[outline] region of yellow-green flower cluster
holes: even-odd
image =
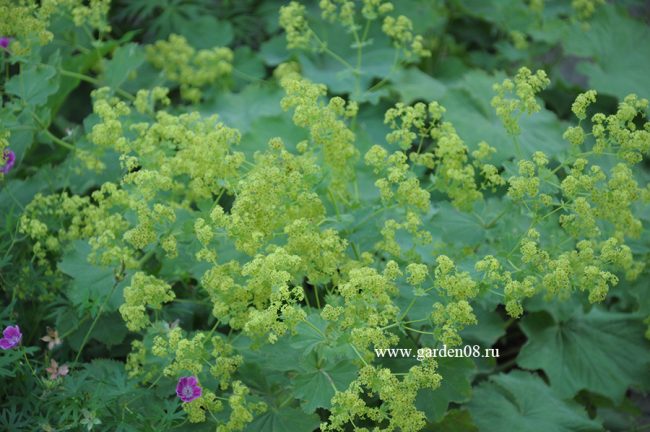
[[[343,313],[339,320],[339,326],[342,330],[350,329],[353,342],[356,346],[364,349],[371,345],[382,347],[390,346],[398,341],[395,335],[380,328],[395,321],[399,310],[391,298],[398,293],[394,281],[401,273],[397,264],[393,261],[389,261],[386,265],[384,272],[380,274],[376,269],[369,267],[361,267],[350,270],[348,279],[339,283],[338,290],[343,300]]]
[[[403,150],[408,150],[417,139],[418,144],[417,151],[410,153],[409,158],[414,163],[435,171],[434,187],[450,196],[454,205],[462,209],[468,209],[477,200],[481,199],[482,195],[477,189],[474,167],[468,163],[468,149],[451,123],[441,121],[446,109],[436,102],[432,102],[427,105],[421,102],[409,107],[399,103],[385,112],[384,122],[390,126],[392,130],[386,137],[388,143],[400,145]],[[366,157],[366,163],[374,167],[376,172],[381,168],[381,150],[373,147]],[[487,166],[483,169],[490,180],[500,185],[496,167]],[[381,180],[378,185],[383,196],[390,198],[389,181]],[[425,140],[433,140],[435,146],[431,152],[421,152]],[[486,157],[484,148],[477,156]],[[402,163],[401,170],[405,170],[406,164]]]
[[[516,268],[518,272],[527,271],[521,279],[515,279],[512,272],[504,270],[500,262],[494,256],[487,256],[476,263],[475,269],[484,275],[481,281],[493,289],[502,285],[506,310],[510,316],[517,317],[523,314],[522,300],[531,297],[539,292],[545,292],[547,297],[568,298],[575,290],[588,291],[589,302],[599,302],[605,299],[610,287],[616,285],[619,280],[611,271],[622,271],[628,279],[635,279],[645,267],[641,263],[635,262],[630,248],[612,237],[602,241],[592,240],[579,240],[574,249],[559,252],[555,255],[540,246],[540,233],[534,229],[530,229],[520,243],[519,247],[523,268]]]
[[[526,198],[536,198],[539,192],[540,180],[538,176],[538,169],[541,165],[528,160],[520,160],[518,163],[518,176],[513,176],[508,179],[509,188],[508,189],[508,196],[516,201],[522,200]],[[539,162],[543,162],[543,160],[538,160]]]
[[[233,53],[228,47],[215,47],[211,49],[197,50],[191,46],[183,36],[172,34],[167,41],[163,40],[158,41],[153,45],[147,46],[147,59],[154,67],[161,69],[167,80],[180,84],[181,97],[189,102],[198,103],[202,97],[201,88],[210,84],[226,84],[232,72]]]
[[[15,39],[12,43],[12,52],[19,54],[27,54],[32,39],[40,45],[46,45],[53,40],[54,35],[49,29],[51,21],[58,15],[69,14],[77,27],[87,26],[92,30],[97,30],[101,32],[109,32],[111,28],[108,22],[108,14],[110,7],[111,0],[90,0],[87,5],[81,0],[45,0],[41,1],[29,0],[1,0],[0,5],[0,16],[8,18],[0,20],[0,35],[11,35]]]
[[[359,378],[352,382],[346,390],[340,389],[332,399],[332,408],[328,423],[322,423],[320,429],[325,432],[343,431],[348,423],[354,425],[355,420],[360,421],[366,420],[376,424],[385,423],[384,430],[410,432],[420,431],[426,424],[424,414],[415,407],[415,399],[419,390],[426,388],[435,389],[440,385],[442,378],[436,371],[437,363],[432,359],[425,359],[421,365],[412,367],[401,380],[392,373],[390,369],[368,365],[359,370]],[[381,402],[381,406],[369,406],[365,401],[365,396],[378,398]]]
[[[347,27],[353,32],[357,30],[356,13],[357,15],[356,5],[354,1],[346,0],[321,0],[319,3],[322,17],[326,20],[333,22],[337,21]],[[392,3],[381,0],[363,0],[361,12],[362,16],[368,21],[372,21],[393,11],[394,7]]]
[[[293,275],[297,272],[301,261],[300,257],[288,254],[283,248],[279,247],[266,255],[258,255],[242,267],[241,275],[248,278],[245,288],[248,292],[251,305],[248,315],[243,326],[243,331],[254,337],[267,337],[269,342],[273,343],[288,330],[293,328],[305,318],[305,313],[296,304],[303,299],[304,293],[302,286],[292,284]]]
[[[318,178],[319,168],[313,156],[308,153],[296,156],[283,149],[281,140],[275,138],[271,143],[271,151],[264,153],[258,153],[254,156],[255,164],[247,174],[234,188],[237,198],[232,207],[229,217],[225,218],[228,234],[233,238],[238,249],[252,256],[267,241],[277,234],[282,232],[283,228],[298,219],[305,219],[316,225],[324,215],[324,207],[318,195],[312,190]]]
[[[164,358],[166,365],[162,372],[167,376],[178,376],[188,372],[194,375],[200,376],[207,365],[209,373],[219,380],[221,390],[227,390],[230,386],[234,375],[239,367],[243,362],[243,358],[234,352],[233,346],[226,342],[223,336],[219,335],[213,336],[209,339],[211,333],[198,332],[190,339],[184,337],[181,327],[176,327],[161,335],[156,335],[153,339],[152,354],[157,357]]]
[[[610,222],[621,236],[638,237],[641,233],[643,228],[640,219],[634,215],[633,204],[647,198],[644,189],[640,188],[630,168],[621,162],[611,169],[609,179],[599,166],[593,164],[588,172],[584,172],[588,161],[579,157],[575,162],[570,172],[561,183],[561,190],[564,197],[569,200],[571,212],[560,217],[560,222],[570,234],[575,236],[582,235],[589,237],[596,237],[600,235],[600,229],[597,225],[597,220]]]
[[[281,7],[279,15],[279,25],[285,30],[287,42],[287,48],[292,49],[296,48],[303,49],[308,48],[313,35],[307,20],[305,6],[295,1],[291,1],[289,4]]]
[[[538,70],[533,74],[527,67],[521,67],[513,79],[506,79],[500,84],[494,84],[493,88],[496,94],[492,99],[491,104],[495,109],[497,115],[503,122],[506,130],[509,134],[516,135],[520,134],[520,128],[518,122],[519,117],[524,113],[531,114],[540,111],[541,107],[536,100],[536,94],[546,88],[551,82],[543,70]]]
[[[566,298],[574,288],[578,288],[582,291],[589,290],[589,302],[598,302],[604,300],[610,286],[618,284],[618,277],[604,269],[611,268],[624,271],[629,280],[637,277],[643,267],[642,264],[634,262],[631,250],[614,238],[610,238],[600,242],[584,240],[578,242],[575,250],[562,253],[556,258],[550,258],[548,253],[541,250],[536,253],[540,258],[537,268],[546,273],[541,279],[548,294]],[[600,250],[600,254],[596,253]]]
[[[88,136],[98,149],[109,148],[118,151],[126,173],[120,186],[108,182],[92,195],[92,199],[65,196],[34,200],[23,217],[22,229],[38,242],[34,251],[43,260],[45,256],[44,244],[48,244],[48,250],[55,252],[60,249],[56,242],[86,238],[93,247],[93,255],[102,265],[112,265],[124,261],[129,268],[134,266],[134,252],[158,241],[169,257],[177,255],[177,242],[170,230],[175,220],[177,208],[189,208],[192,202],[217,195],[238,178],[238,170],[244,161],[244,154],[230,151],[240,141],[239,131],[225,127],[215,116],[204,119],[197,113],[174,116],[162,111],[155,112],[155,121],[130,124],[124,119],[131,111],[129,105],[110,95],[108,89],[100,89],[94,93],[94,109],[100,120]],[[68,225],[64,230],[57,230],[57,236],[47,235],[55,229],[43,229],[42,212],[56,200],[62,200],[63,204],[54,216]],[[157,100],[165,101],[167,90],[154,88],[151,95],[152,104]],[[127,222],[123,215],[128,209],[137,216],[137,223]],[[155,202],[160,194],[167,204]]]
[[[506,185],[506,180],[501,175],[498,168],[492,164],[483,162],[484,160],[488,160],[497,150],[484,141],[479,142],[477,150],[472,152],[473,164],[479,171],[483,179],[480,186],[481,189],[491,189],[493,192],[498,187]]]
[[[136,93],[136,97],[133,104],[137,111],[142,114],[155,112],[156,103],[160,103],[164,107],[171,105],[171,101],[168,96],[170,90],[164,87],[155,86],[151,89],[141,89]]]
[[[300,48],[304,49],[309,47],[309,43],[312,38],[312,33],[305,15],[305,7],[296,1],[292,1],[287,5],[280,7],[280,27],[282,27],[287,35],[287,49]]]
[[[435,187],[450,197],[453,205],[461,209],[469,209],[475,201],[482,199],[482,194],[477,188],[475,177],[475,171],[472,165],[468,163],[467,148],[451,123],[443,122],[440,126],[431,130],[431,136],[438,143],[433,152],[435,159]]]
[[[409,149],[415,140],[419,138],[420,144],[427,137],[435,123],[440,120],[442,115],[446,110],[436,102],[433,102],[428,105],[419,102],[412,106],[408,106],[400,102],[393,107],[387,110],[384,117],[384,123],[389,125],[392,130],[386,137],[386,141],[390,144],[397,144],[405,151]]]
[[[414,57],[429,57],[432,53],[424,47],[424,38],[420,35],[413,34],[413,25],[411,20],[407,17],[403,15],[399,15],[398,17],[390,16],[385,17],[382,24],[382,30],[387,36],[391,38],[395,47],[403,51],[407,58]]]
[[[456,300],[465,300],[473,298],[477,296],[479,292],[478,285],[472,278],[468,272],[458,271],[453,261],[445,255],[441,255],[436,258],[436,266],[434,272],[435,287],[440,290],[446,295]]]
[[[348,0],[319,0],[322,19],[331,23],[340,23],[354,38],[353,48],[361,50],[364,45],[368,44],[367,35],[370,23],[384,16],[381,29],[392,41],[394,46],[405,54],[406,59],[431,56],[430,51],[424,47],[424,37],[414,34],[412,21],[404,15],[395,16],[389,15],[394,9],[393,3],[380,0],[363,0],[359,16],[357,2]],[[279,24],[285,30],[288,49],[309,49],[313,41],[315,50],[328,51],[327,42],[320,39],[314,32],[309,24],[306,7],[299,2],[293,1],[280,8]],[[361,18],[365,19],[365,24],[361,23]],[[359,30],[365,26],[364,32]]]
[[[211,340],[212,350],[210,353],[214,363],[209,370],[212,376],[213,376],[219,380],[221,389],[225,390],[230,386],[233,376],[236,372],[243,362],[243,357],[235,353],[233,346],[227,342],[223,336],[213,336]]]
[[[375,182],[375,186],[379,189],[382,200],[385,204],[389,204],[394,201],[400,205],[407,209],[415,209],[421,212],[427,212],[430,206],[430,196],[429,192],[422,188],[419,181],[410,168],[407,162],[407,156],[403,152],[398,151],[390,155],[383,147],[375,145],[365,154],[365,160],[366,164],[372,167],[375,173],[382,173],[385,177],[380,178]]]
[[[205,346],[206,335],[202,332],[196,333],[192,339],[187,339],[183,337],[183,332],[180,327],[176,327],[168,332],[166,337],[160,336],[156,336],[153,341],[152,353],[158,357],[171,357],[172,361],[165,367],[163,371],[166,376],[179,376],[185,372],[189,372],[194,375],[199,375],[203,371],[205,364],[209,356]]]
[[[355,24],[356,7],[354,1],[346,0],[320,0],[319,5],[322,17],[331,22],[339,21],[343,25],[349,28],[354,28]]]
[[[90,0],[86,6],[82,0],[63,0],[71,7],[71,11],[75,25],[79,26],[88,25],[92,29],[103,33],[107,33],[111,31],[111,27],[108,21],[108,15],[111,4],[111,0]]]
[[[597,154],[602,153],[610,149],[616,151],[618,157],[630,166],[642,161],[644,156],[650,155],[650,122],[646,121],[647,111],[649,103],[647,99],[641,99],[632,94],[625,97],[619,105],[616,113],[607,116],[602,113],[595,114],[592,118],[592,134],[595,139],[593,150]],[[639,128],[635,123],[637,119],[643,121],[643,127]]]
[[[536,277],[530,276],[526,276],[521,280],[513,279],[511,271],[504,271],[500,262],[493,256],[489,255],[475,263],[475,270],[483,275],[481,282],[487,285],[492,291],[499,286],[503,286],[504,301],[506,312],[511,316],[515,318],[520,317],[523,313],[522,301],[526,298],[530,298],[537,292],[538,286]],[[548,258],[548,254],[543,251],[538,254],[536,241],[540,236],[535,230],[530,230],[525,242],[522,243],[521,249],[526,251],[523,260],[530,262],[534,261],[539,263],[539,257],[544,257]]]
[[[116,97],[111,96],[111,88],[105,87],[92,91],[91,95],[93,99],[93,112],[98,115],[101,121],[94,125],[89,136],[90,140],[95,144],[103,148],[113,148],[119,151],[127,151],[125,134],[122,122],[122,118],[130,114],[131,110],[127,103]]]
[[[206,412],[218,412],[224,409],[221,401],[217,399],[216,395],[211,391],[207,389],[203,389],[202,394],[200,397],[187,403],[183,403],[183,410],[187,413],[188,419],[190,423],[200,423],[206,421]]]
[[[394,7],[392,3],[381,0],[362,0],[363,7],[361,11],[363,16],[368,20],[375,20],[380,16],[385,15],[393,11]]]
[[[4,17],[0,22],[0,34],[5,35],[11,35],[20,40],[25,40],[31,37],[36,36],[40,45],[44,45],[48,43],[53,39],[53,35],[48,29],[51,15],[56,12],[58,6],[58,2],[52,0],[46,1],[41,5],[35,1],[22,1],[4,0],[0,2],[0,16]],[[21,52],[26,48],[19,43],[13,42],[12,49]]]
[[[210,375],[219,380],[219,387],[223,391],[230,389],[231,393],[226,400],[230,413],[228,420],[217,427],[217,431],[230,432],[240,431],[253,420],[254,415],[265,411],[267,405],[262,402],[253,403],[248,401],[246,397],[251,392],[244,384],[237,380],[233,381],[233,377],[243,360],[241,356],[235,354],[232,346],[220,335],[208,339],[209,335],[203,332],[198,332],[190,339],[183,337],[183,331],[177,327],[167,332],[165,336],[158,335],[154,337],[152,351],[155,356],[164,358],[167,365],[162,372],[167,376],[174,377],[190,373],[200,378],[207,364]],[[200,397],[188,403],[183,403],[183,408],[188,415],[188,420],[194,423],[206,421],[206,413],[216,413],[224,410],[224,405],[211,389],[204,387]]]
[[[106,183],[89,197],[71,196],[66,192],[47,196],[38,193],[27,206],[21,216],[19,229],[21,233],[27,234],[34,242],[33,251],[40,265],[48,267],[47,254],[60,254],[64,245],[71,241],[79,239],[88,239],[95,252],[91,255],[91,259],[104,265],[111,265],[123,263],[129,268],[133,267],[133,252],[128,248],[115,244],[115,239],[120,237],[129,225],[121,213],[110,211],[115,207],[120,208],[125,204],[126,194],[122,191],[118,191],[117,186],[111,183]]]
[[[124,297],[125,303],[118,308],[130,331],[137,331],[143,329],[151,323],[147,312],[147,307],[151,309],[157,310],[161,309],[163,304],[171,301],[176,297],[169,284],[153,276],[140,272],[136,272],[131,279],[131,284],[124,289]]]
[[[272,343],[289,330],[293,330],[298,323],[304,320],[305,312],[297,305],[304,297],[303,286],[293,283],[303,266],[303,259],[287,252],[284,248],[270,246],[267,254],[258,254],[242,267],[235,261],[224,264],[216,264],[203,275],[201,283],[210,297],[214,316],[234,329],[241,330],[256,339],[265,338]]]
[[[147,350],[143,341],[135,339],[131,343],[131,350],[127,357],[125,365],[125,369],[128,373],[129,377],[133,377],[142,376],[141,381],[144,382],[149,381],[154,375],[154,370],[145,367],[147,356]]]
[[[529,44],[525,33],[517,30],[513,30],[509,32],[510,38],[515,48],[519,50],[526,50]]]
[[[575,12],[579,21],[589,20],[596,11],[599,6],[605,4],[605,0],[572,0],[571,5]]]
[[[268,407],[264,402],[249,402],[246,398],[250,393],[250,389],[245,385],[239,381],[234,381],[232,388],[232,393],[228,398],[228,402],[230,410],[230,415],[226,423],[217,425],[216,432],[235,432],[243,430],[254,418],[255,415],[265,412]]]
[[[426,264],[411,263],[406,266],[407,277],[407,281],[410,285],[417,286],[421,285],[429,275],[428,268]]]
[[[322,149],[325,163],[331,172],[331,181],[333,189],[344,193],[349,183],[353,181],[355,177],[354,163],[357,159],[359,154],[354,144],[355,136],[343,119],[355,117],[358,109],[357,103],[351,102],[345,102],[341,97],[334,97],[326,104],[320,99],[327,94],[325,85],[314,84],[296,74],[286,75],[280,82],[286,93],[281,102],[283,110],[294,108],[293,121],[296,125],[307,129],[310,133],[311,142]]]
[[[571,109],[574,114],[578,119],[583,120],[586,118],[586,111],[590,104],[595,103],[596,101],[597,92],[594,90],[589,90],[589,91],[579,94],[572,105]]]
[[[431,315],[431,319],[436,326],[434,329],[434,333],[437,339],[447,346],[456,346],[461,344],[462,340],[458,332],[468,325],[477,324],[477,319],[470,304],[465,300],[459,300],[461,301],[451,302],[445,306],[438,302],[433,305],[433,311]]]
[[[305,274],[311,284],[325,283],[330,280],[335,283],[338,281],[338,270],[346,260],[345,251],[348,244],[346,240],[340,238],[337,231],[332,229],[321,231],[306,219],[297,219],[285,227],[284,231],[287,236],[287,243],[285,249],[289,253],[300,257],[299,272]]]

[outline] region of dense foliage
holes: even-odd
[[[0,285],[2,296],[0,354],[0,430],[146,431],[191,430],[291,432],[330,431],[639,431],[650,424],[650,267],[650,128],[648,102],[650,95],[650,10],[645,2],[589,0],[323,0],[319,2],[171,0],[0,0],[0,87]],[[439,354],[457,348],[462,357]]]

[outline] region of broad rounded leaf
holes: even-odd
[[[621,402],[627,389],[636,383],[643,381],[641,377],[650,374],[648,351],[650,344],[643,336],[644,328],[640,321],[630,314],[606,312],[594,307],[587,315],[579,307],[572,316],[563,321],[554,321],[545,313],[533,313],[522,320],[521,327],[528,339],[517,359],[517,363],[522,367],[529,369],[542,369],[549,376],[551,386],[562,397],[572,397],[579,391],[585,389],[608,397],[615,401]]]
[[[515,371],[507,375],[500,374],[481,384],[475,389],[473,398],[468,407],[471,414],[480,431],[487,432],[519,431],[532,432],[579,432],[598,431],[602,430],[600,424],[588,418],[586,412],[574,402],[566,402],[562,400],[537,376],[521,371]]]

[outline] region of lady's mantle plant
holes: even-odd
[[[175,7],[141,0],[112,5],[107,1],[0,2],[0,20],[3,102],[0,112],[0,207],[3,214],[0,282],[5,298],[0,373],[15,393],[3,399],[0,424],[9,430],[187,430],[248,431],[595,430],[638,427],[635,418],[617,427],[610,413],[628,411],[647,389],[650,307],[647,301],[650,126],[647,77],[616,76],[616,62],[605,60],[629,47],[629,64],[647,66],[647,57],[633,54],[650,30],[621,7],[598,1],[496,3],[363,0],[222,5],[217,12],[202,0]],[[402,350],[403,358],[377,354],[383,349],[418,349],[488,347],[504,354],[498,358],[419,358]],[[580,76],[567,74],[562,59],[547,60],[561,51],[589,60],[579,65]],[[593,44],[611,36],[617,44]]]

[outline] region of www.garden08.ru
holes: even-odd
[[[440,348],[421,348],[416,350],[401,348],[379,349],[374,349],[376,356],[380,358],[386,357],[393,358],[414,358],[421,362],[424,358],[453,357],[471,357],[475,358],[482,357],[499,357],[499,348],[486,348],[482,349],[479,345],[466,345],[460,348],[448,348],[445,344]]]

